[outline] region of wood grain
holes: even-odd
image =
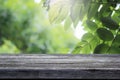
[[[42,54],[40,55],[36,54],[32,55],[25,54],[21,54],[19,55],[0,55],[0,78],[44,78],[44,79],[48,78],[65,79],[98,79],[120,79],[120,55],[70,55],[72,54],[66,55],[53,55],[55,54],[49,55]]]

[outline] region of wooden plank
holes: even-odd
[[[68,78],[73,79],[71,78],[80,79],[88,79],[90,78],[95,79],[97,78],[102,79],[106,78],[107,79],[120,79],[120,55],[70,55],[72,54],[66,55],[47,55],[43,54],[39,55],[37,54],[31,55],[25,54],[21,54],[19,55],[0,55],[0,78],[52,78],[61,79],[65,78],[66,79]]]

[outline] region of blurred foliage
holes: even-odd
[[[80,40],[71,53],[78,54],[104,54],[119,54],[120,52],[120,0],[43,0],[46,8],[47,7],[48,7],[48,11],[49,19],[51,23],[60,23],[63,21],[65,21],[65,24],[63,25],[69,25],[74,24],[74,27],[76,27],[80,20],[83,24],[84,28],[85,31],[86,29],[87,33],[83,35],[82,39]],[[64,26],[67,27],[69,26]]]
[[[55,53],[60,53],[64,54],[69,53],[72,48],[73,50],[74,45],[79,41],[74,37],[72,28],[66,31],[65,31],[62,24],[57,24],[55,25],[50,23],[48,19],[47,12],[43,7],[42,3],[36,3],[35,0],[0,0],[0,53],[10,53],[8,54],[19,53],[41,53],[46,54],[46,53],[50,54]]]

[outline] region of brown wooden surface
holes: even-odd
[[[38,55],[36,54],[32,55],[28,55],[23,54],[19,55],[0,55],[0,78],[49,78],[64,79],[68,78],[73,79],[73,78],[80,79],[97,79],[95,78],[104,79],[120,79],[120,55]]]

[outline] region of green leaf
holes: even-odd
[[[116,36],[114,40],[112,45],[115,46],[120,46],[120,34]]]
[[[109,41],[113,40],[114,36],[113,36],[112,32],[104,28],[101,28],[97,29],[97,34],[101,40],[102,39],[104,41]]]
[[[111,54],[120,54],[120,46],[111,46],[110,50],[108,52]]]
[[[104,26],[110,29],[115,30],[119,28],[119,25],[113,20],[109,17],[105,17],[101,18],[101,21]]]
[[[81,53],[86,54],[90,54],[91,52],[91,48],[92,50],[91,45],[89,42],[85,41],[84,40],[85,45],[83,46],[82,51]]]
[[[112,10],[110,10],[110,4],[103,4],[101,9],[99,13],[99,16],[102,17],[106,17],[110,15],[111,15]]]
[[[84,6],[83,10],[80,11],[80,20],[83,21],[86,17],[88,13],[89,8],[91,4],[92,0],[83,0]]]
[[[69,6],[66,5],[62,7],[60,11],[58,16],[57,17],[55,21],[56,23],[60,23],[60,22],[64,21],[64,19],[68,16],[69,10]]]
[[[107,51],[109,47],[107,44],[100,44],[97,46],[96,47],[94,51],[94,54],[101,54],[102,52],[104,55]]]
[[[82,48],[82,45],[80,41],[71,52],[71,53],[75,54],[79,54]]]
[[[93,5],[91,2],[91,4],[88,11],[88,16],[87,14],[88,19],[90,19],[95,16],[95,15],[98,11],[98,9],[100,5],[101,4],[97,4],[93,3]]]
[[[49,19],[52,24],[54,21],[55,21],[59,14],[60,10],[61,7],[58,5],[55,5],[51,6],[51,7],[49,11]]]
[[[103,3],[107,3],[107,0],[102,0]]]
[[[68,17],[65,22],[64,27],[65,31],[66,29],[67,31],[68,27],[69,29],[72,23],[72,21],[70,17]]]
[[[49,12],[49,18],[51,23],[56,22],[60,22],[64,20],[68,14],[70,9],[70,5],[71,7],[70,2],[69,0],[62,1],[64,0],[57,0],[55,1],[51,1]]]
[[[115,42],[120,43],[120,34],[118,35],[117,35],[114,41]]]
[[[86,22],[88,28],[92,31],[96,31],[97,27],[98,27],[96,23],[92,21],[88,20]]]
[[[112,17],[112,18],[118,25],[120,22],[120,17],[119,19],[120,11],[118,14],[116,11]]]
[[[87,33],[83,35],[82,40],[83,41],[87,41],[88,43],[91,47],[91,51],[93,51],[96,46],[97,45],[101,42],[100,41],[98,37],[90,33]]]
[[[74,54],[89,54],[91,50],[91,48],[90,44],[86,41],[82,41],[78,43],[72,52]]]
[[[83,35],[81,42],[78,43],[72,52],[72,53],[76,54],[80,53],[83,54],[87,54],[92,53],[94,49],[96,46],[97,45],[99,44],[99,40],[96,36],[91,34],[92,33],[87,33]]]
[[[79,21],[79,17],[81,12],[83,12],[84,8],[83,3],[82,4],[81,0],[76,0],[74,4],[71,9],[71,14],[70,15],[74,25],[74,27],[76,27]],[[80,4],[80,2],[81,2],[81,3]]]
[[[79,17],[81,5],[78,3],[77,2],[79,1],[75,2],[73,6],[71,8],[71,14],[70,14],[72,21],[74,21]]]
[[[100,39],[96,36],[95,35],[90,43],[91,45],[91,52],[93,53],[95,48],[99,43],[100,45]]]
[[[82,40],[82,41],[86,41],[90,42],[93,37],[94,36],[90,33],[87,33],[83,35]]]
[[[82,21],[88,11],[87,6],[84,6],[84,4],[81,4],[80,12],[79,16],[78,16],[81,21]]]

